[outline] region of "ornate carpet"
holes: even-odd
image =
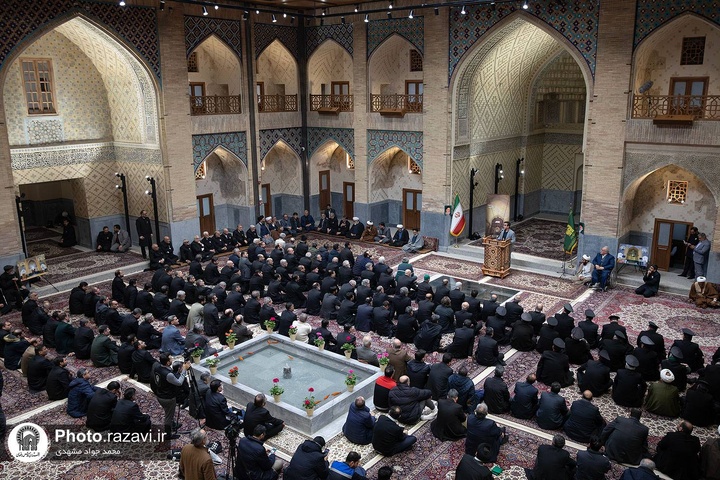
[[[143,261],[142,256],[133,252],[129,252],[122,254],[118,254],[102,252],[79,252],[72,254],[48,262],[49,274],[44,277],[51,282],[56,283],[63,281],[86,276],[106,271],[110,271]]]
[[[43,240],[30,243],[28,243],[28,254],[30,257],[44,254],[47,260],[82,253],[82,251],[78,249],[70,247],[62,247],[54,240]]]
[[[481,263],[434,254],[430,254],[422,258],[412,261],[413,267],[455,277],[458,277],[470,280],[477,281],[483,278]]]
[[[516,289],[531,291],[543,294],[567,299],[571,299],[575,298],[587,290],[587,286],[564,279],[534,273],[511,269],[510,275],[502,279],[493,277],[487,282],[496,285]]]
[[[516,241],[513,247],[513,252],[557,260],[563,260],[564,257],[563,246],[566,224],[562,222],[532,218],[512,225],[511,227],[516,234]],[[482,246],[482,240],[477,240],[469,244],[475,246]]]
[[[43,227],[28,227],[25,231],[25,238],[28,243],[50,238],[59,239],[61,235],[61,233],[57,231]]]

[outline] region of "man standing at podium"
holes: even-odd
[[[503,229],[498,236],[496,240],[510,240],[513,245],[516,240],[516,236],[514,231],[510,229],[510,222],[505,221],[503,225]]]

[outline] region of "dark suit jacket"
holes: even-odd
[[[535,476],[535,480],[568,480],[573,478],[576,463],[570,456],[569,452],[563,449],[550,445],[540,445],[538,448],[538,453],[533,471]]]
[[[270,424],[274,426],[282,423],[282,420],[274,418],[265,407],[255,407],[254,403],[250,402],[247,406],[243,421],[244,432],[246,436],[251,436],[253,431],[258,424]]]
[[[675,480],[694,480],[700,478],[700,464],[699,460],[700,444],[699,438],[685,432],[673,431],[665,435],[656,448],[656,454],[654,458],[656,463],[657,469],[669,476]]]
[[[455,332],[452,343],[447,347],[447,351],[453,355],[453,358],[464,358],[471,357],[472,355],[475,337],[474,330],[471,328],[463,327],[455,330]]]
[[[496,377],[490,377],[485,380],[483,389],[485,393],[484,402],[487,404],[489,413],[496,414],[507,413],[510,409],[510,396],[508,388],[502,378]]]
[[[375,450],[385,455],[392,454],[395,446],[403,440],[406,436],[401,426],[396,423],[389,417],[385,415],[381,415],[376,422],[373,433],[372,444]]]
[[[438,402],[438,413],[436,418],[431,424],[431,431],[435,437],[443,441],[454,441],[465,437],[467,428],[463,425],[466,419],[462,406],[454,401],[449,399],[440,399]]]
[[[449,378],[453,373],[452,368],[443,363],[438,363],[431,365],[427,383],[426,384],[426,388],[430,389],[432,393],[432,399],[437,401],[439,398],[443,398],[447,395]]]
[[[472,480],[492,480],[493,476],[489,469],[472,455],[468,454],[464,454],[456,469],[455,474],[455,479]]]
[[[524,381],[515,383],[514,395],[510,404],[512,416],[523,419],[530,419],[535,415],[538,403],[538,389],[534,386]]]
[[[537,413],[537,423],[541,428],[550,430],[559,429],[565,421],[568,410],[565,399],[558,394],[550,392],[542,392],[539,402]]]
[[[588,400],[582,399],[578,399],[572,403],[570,410],[570,416],[564,426],[565,433],[573,440],[583,443],[588,443],[593,433],[599,432],[605,423],[599,411],[598,407]]]
[[[601,439],[605,446],[605,453],[610,459],[620,463],[626,463],[637,465],[648,452],[648,444],[647,442],[649,429],[634,418],[618,417],[607,425],[602,432]]]

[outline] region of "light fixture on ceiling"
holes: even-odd
[[[345,17],[343,16],[341,16],[341,24],[345,24],[346,22]]]
[[[290,24],[293,25],[295,21],[295,17],[293,16],[291,16],[290,19]]]
[[[414,10],[411,9],[409,14],[408,17],[409,19],[413,19],[414,17]]]
[[[160,3],[160,8],[159,6],[160,11],[164,11],[165,5],[165,0],[161,0]]]
[[[356,4],[354,8],[354,12],[356,13],[358,12],[360,7],[359,4]]]
[[[287,13],[284,12],[283,14],[283,18],[287,18]]]
[[[369,16],[370,15],[366,14],[364,20],[365,23],[368,23],[369,21]]]
[[[325,16],[327,12],[327,8],[323,8],[322,11],[322,16]]]
[[[215,10],[218,10],[219,9],[219,5],[215,4],[214,7]]]
[[[465,6],[463,5],[460,13],[462,14],[460,15],[465,15],[466,13]]]
[[[248,11],[244,11],[242,15],[242,19],[245,21],[249,20],[248,19],[249,12]]]
[[[259,9],[256,9],[255,11],[256,15],[259,15],[260,13]]]
[[[203,16],[207,16],[208,14],[208,12],[205,6],[202,7]]]
[[[275,14],[272,14],[272,23],[276,23],[277,21]]]
[[[439,8],[435,7],[434,9],[434,13],[437,17],[439,14]]]
[[[525,11],[526,10],[529,8],[527,0],[525,0],[522,7]]]
[[[119,5],[124,7],[126,4],[127,3],[123,0],[120,0]]]
[[[390,11],[388,11],[387,14],[388,19],[392,19],[392,12]]]
[[[389,5],[388,7],[389,9],[393,9],[393,0],[391,0],[389,1]]]

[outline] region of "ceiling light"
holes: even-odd
[[[327,10],[328,9],[324,8],[322,10],[322,15],[325,16],[327,12]]]
[[[345,17],[343,15],[341,18],[341,23],[344,24],[346,23]]]
[[[248,13],[248,11],[244,11],[242,15],[242,19],[246,21],[248,20],[249,11]]]
[[[389,9],[393,9],[393,1],[391,0],[389,1],[389,5],[388,7]]]
[[[354,10],[354,11],[356,14],[359,10],[359,5],[356,4]]]
[[[119,5],[124,7],[126,4],[127,3],[123,0],[120,0]]]
[[[203,15],[203,16],[207,16],[208,14],[208,12],[205,6],[202,7]]]
[[[409,19],[413,19],[415,17],[413,16],[414,10],[411,9],[409,14],[408,17]]]
[[[370,15],[366,14],[364,20],[365,23],[368,23],[369,21],[369,16]]]
[[[275,14],[272,14],[272,23],[276,23],[277,21]]]
[[[523,4],[522,8],[526,10],[529,8],[527,1],[528,0],[525,0]]]
[[[392,12],[388,11],[387,13],[387,17],[390,19],[392,19]]]
[[[161,10],[159,11],[164,11],[165,5],[165,0],[161,0],[159,9]]]
[[[436,16],[439,15],[439,8],[435,7],[437,8],[434,8],[434,12]]]
[[[465,6],[463,5],[460,13],[463,15],[467,14],[466,13]]]
[[[283,13],[283,18],[287,18],[287,14],[285,13]]]
[[[259,9],[256,9],[255,11],[256,15],[259,15],[260,13]]]
[[[215,4],[214,7],[215,10],[218,10],[219,9],[219,5]]]

